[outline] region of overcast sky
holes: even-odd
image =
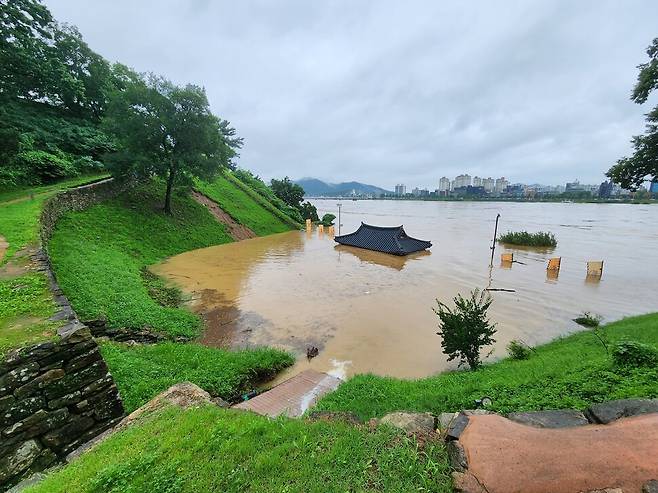
[[[608,167],[630,151],[629,138],[644,129],[644,115],[656,99],[642,106],[630,102],[629,95],[637,75],[637,65],[647,60],[645,49],[658,34],[658,0],[584,1],[346,1],[76,0],[44,0],[59,21],[77,25],[90,46],[111,61],[120,61],[139,71],[152,71],[178,82],[204,85],[215,113],[232,122],[246,142],[238,164],[268,178],[288,175],[294,178],[313,176],[332,182],[355,180],[391,188],[398,182],[435,189],[441,176],[453,177],[463,172],[481,176],[505,176],[513,182],[557,184],[577,178],[584,182],[600,183]]]

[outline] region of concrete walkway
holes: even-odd
[[[468,460],[468,472],[476,478],[487,493],[574,493],[619,488],[625,493],[641,493],[643,484],[650,480],[658,478],[658,413],[619,419],[607,425],[589,425],[555,429],[539,428],[518,423],[498,415],[471,416],[467,425],[459,439]]]
[[[252,411],[262,415],[273,417],[284,415],[290,417],[299,417],[322,396],[336,389],[341,382],[339,378],[310,369],[308,369],[285,381],[271,389],[247,401],[237,404],[233,408]]]

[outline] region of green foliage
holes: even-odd
[[[613,181],[619,184],[626,189],[635,190],[647,180],[658,181],[658,105],[646,114],[647,124],[645,134],[634,136],[631,140],[634,150],[633,155],[618,160],[616,164],[610,168],[606,174]],[[640,70],[631,98],[635,103],[642,104],[646,102],[652,92],[658,88],[658,38],[655,38],[646,51],[649,61],[638,66]]]
[[[290,219],[284,220],[280,211],[278,216],[273,213],[276,209],[272,205],[268,208],[261,202],[254,199],[255,192],[250,193],[246,190],[236,185],[239,181],[233,178],[229,172],[220,174],[211,182],[196,181],[195,187],[204,194],[219,204],[221,208],[231,216],[235,221],[248,227],[259,236],[282,232],[290,230]]]
[[[585,311],[582,315],[572,320],[583,327],[594,328],[599,326],[602,319],[600,315],[593,314],[589,312]]]
[[[336,218],[335,214],[327,213],[323,215],[321,222],[322,225],[326,227],[334,225],[334,221]]]
[[[641,368],[615,367],[606,353],[588,330],[534,348],[531,359],[519,361],[508,359],[482,366],[477,372],[460,371],[444,373],[417,380],[407,380],[371,375],[357,375],[341,385],[338,390],[324,397],[317,405],[318,409],[334,411],[351,411],[366,419],[402,409],[437,413],[472,408],[475,400],[487,395],[493,399],[492,411],[504,412],[573,408],[582,410],[591,404],[608,400],[636,397],[658,398],[658,366]],[[658,313],[624,319],[608,325],[605,329],[613,343],[628,338],[658,347]]]
[[[316,207],[310,202],[306,201],[300,205],[300,210],[301,216],[304,221],[309,219],[313,222],[318,222],[319,219]]]
[[[281,180],[273,179],[271,181],[271,188],[274,194],[284,202],[290,206],[299,209],[301,203],[304,195],[304,189],[299,185],[292,182],[288,176]]]
[[[294,363],[293,356],[277,349],[261,348],[251,350],[231,351],[207,347],[196,344],[164,343],[131,347],[115,343],[102,344],[102,353],[114,377],[127,410],[131,411],[142,405],[159,393],[179,382],[188,381],[195,383],[214,396],[218,396],[228,401],[237,401],[242,393],[251,389],[262,380],[268,379],[284,368]]]
[[[310,422],[305,420],[280,418],[275,420],[254,414],[222,409],[209,405],[186,410],[171,407],[145,417],[132,426],[110,437],[76,460],[45,478],[42,482],[27,489],[26,493],[51,493],[76,492],[80,493],[121,492],[227,492],[291,493],[304,491],[310,493],[376,492],[403,493],[413,492],[448,493],[452,491],[448,461],[443,446],[437,442],[428,442],[421,449],[416,441],[389,427],[368,428],[340,422],[324,421]]]
[[[557,241],[552,233],[548,232],[540,232],[532,233],[525,231],[519,232],[508,232],[502,235],[498,238],[498,242],[514,245],[537,247],[557,247]]]
[[[508,343],[507,348],[508,353],[510,358],[514,360],[525,360],[531,357],[532,349],[526,344],[521,341],[517,340],[513,340]]]
[[[624,340],[617,343],[613,346],[612,353],[612,358],[615,364],[621,367],[625,366],[632,367],[654,367],[658,366],[658,349],[656,346],[635,341]]]
[[[296,223],[302,223],[304,220],[299,210],[288,205],[275,195],[271,188],[270,188],[257,176],[247,170],[241,169],[237,169],[231,174],[241,182],[257,193],[269,203],[288,216]]]
[[[103,127],[117,138],[119,150],[108,157],[108,164],[114,176],[127,177],[143,177],[158,176],[167,180],[164,207],[166,213],[171,214],[171,195],[174,186],[179,183],[190,185],[194,178],[211,179],[222,167],[226,167],[236,155],[236,151],[242,146],[242,139],[235,137],[235,130],[211,113],[204,88],[192,85],[180,87],[163,78],[151,75],[147,79],[139,76],[122,90],[115,92],[106,112]]]
[[[449,361],[459,358],[460,366],[466,362],[473,371],[480,366],[480,349],[495,342],[492,336],[496,333],[495,324],[491,324],[487,318],[487,312],[493,300],[486,292],[474,289],[469,298],[463,298],[459,293],[454,299],[455,306],[454,310],[437,300],[437,307],[434,311],[440,320],[440,330],[436,333],[442,337],[441,345]]]
[[[54,336],[53,324],[47,323],[43,320],[55,313],[55,308],[45,275],[39,273],[33,273],[11,279],[0,279],[0,355],[12,348],[30,343]]]
[[[159,204],[164,187],[161,183],[150,181],[116,198],[80,212],[69,213],[60,220],[49,244],[49,251],[58,280],[62,288],[83,320],[105,318],[110,327],[147,328],[173,336],[197,336],[201,325],[197,316],[184,309],[163,307],[150,296],[141,274],[141,269],[165,258],[185,251],[232,241],[223,226],[214,219],[205,208],[184,194],[176,198],[176,212],[172,217],[162,213]]]

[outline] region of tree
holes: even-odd
[[[631,156],[620,159],[606,174],[611,180],[630,190],[637,190],[645,180],[658,181],[658,105],[646,115],[647,124],[645,134],[632,137],[634,151]],[[646,51],[649,56],[649,61],[638,66],[640,70],[637,81],[630,99],[639,105],[645,103],[652,92],[658,88],[658,38],[655,38]]]
[[[443,303],[437,300],[438,307],[433,309],[440,321],[440,330],[436,334],[442,336],[441,344],[444,353],[448,355],[448,361],[460,358],[460,366],[466,361],[471,369],[475,370],[481,365],[480,356],[480,349],[495,342],[492,336],[496,333],[495,324],[491,324],[487,318],[487,312],[493,300],[487,292],[474,289],[469,298],[463,298],[459,293],[454,299],[455,309],[453,310]]]
[[[120,151],[108,156],[108,166],[114,175],[122,177],[145,177],[156,175],[166,180],[164,211],[171,215],[171,198],[174,185],[181,183],[190,183],[194,177],[209,179],[222,168],[230,165],[243,141],[235,135],[235,131],[228,122],[221,120],[211,113],[204,89],[193,85],[179,87],[165,79],[151,75],[144,79],[122,67],[124,88],[116,91],[109,104],[103,122],[106,129],[115,135],[119,144]]]
[[[271,188],[275,195],[282,200],[288,205],[299,209],[304,195],[304,189],[299,185],[294,183],[286,176],[283,180],[271,179]]]
[[[307,201],[301,204],[299,208],[303,220],[309,219],[313,222],[318,222],[319,220],[316,208],[311,202]]]

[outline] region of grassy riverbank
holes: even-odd
[[[232,351],[210,348],[196,344],[182,344],[170,342],[130,347],[125,345],[110,342],[101,344],[102,353],[117,384],[127,412],[132,411],[171,386],[182,381],[189,381],[196,384],[214,396],[218,396],[230,402],[238,399],[242,392],[250,390],[262,380],[273,377],[277,372],[294,363],[294,357],[277,349],[261,348],[253,350]]]
[[[261,236],[288,231],[296,224],[271,204],[267,208],[264,204],[266,200],[254,191],[249,193],[244,189],[248,187],[227,173],[219,175],[212,183],[198,181],[195,186],[198,190],[219,204],[222,209],[226,212],[237,222],[250,228],[256,235]]]
[[[493,399],[492,409],[501,412],[548,409],[571,408],[581,409],[594,402],[631,397],[658,397],[658,368],[616,368],[601,343],[591,331],[584,331],[536,348],[529,360],[518,361],[507,359],[488,365],[475,372],[465,371],[445,373],[418,380],[404,380],[368,375],[355,376],[319,402],[317,409],[354,412],[363,418],[381,416],[389,412],[402,409],[440,413],[474,407],[474,400],[487,396]],[[658,346],[658,313],[624,319],[607,325],[603,330],[611,342],[630,339]]]
[[[185,411],[170,408],[145,418],[139,423],[109,438],[95,449],[26,491],[30,493],[155,491],[172,493],[187,492],[240,492],[249,491],[267,493],[297,492],[322,493],[353,491],[403,493],[417,491],[446,493],[452,491],[446,457],[440,444],[427,444],[422,451],[414,441],[389,428],[381,427],[371,431],[365,426],[357,427],[338,422],[312,422],[282,418],[275,420],[247,413],[207,406]]]

